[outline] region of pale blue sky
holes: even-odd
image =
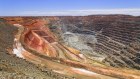
[[[125,14],[140,15],[140,0],[0,0],[0,16],[9,16],[30,15],[81,15],[98,14]]]

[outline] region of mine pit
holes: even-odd
[[[19,58],[26,60],[28,62],[30,62],[41,69],[44,67],[49,69],[64,76],[73,77],[77,79],[132,79],[138,79],[140,78],[139,69],[140,68],[139,61],[139,31],[140,27],[139,24],[135,24],[135,22],[128,23],[127,21],[122,21],[120,22],[113,19],[110,21],[113,23],[107,22],[109,18],[109,17],[104,17],[100,18],[100,17],[93,16],[93,20],[89,18],[89,16],[85,16],[87,17],[86,22],[89,22],[84,25],[83,23],[83,25],[84,29],[80,28],[81,31],[74,32],[78,29],[76,29],[70,25],[72,24],[70,20],[75,21],[76,18],[81,18],[81,22],[79,22],[73,23],[74,26],[79,28],[80,27],[79,23],[83,22],[85,18],[81,16],[75,18],[71,17],[68,18],[64,17],[56,17],[54,18],[60,19],[63,23],[58,25],[63,25],[55,28],[53,30],[49,29],[49,24],[45,26],[45,23],[48,23],[42,19],[38,19],[38,18],[33,20],[34,23],[32,24],[32,20],[30,20],[31,22],[26,22],[26,20],[23,20],[23,23],[17,23],[19,22],[15,20],[9,21],[11,20],[7,20],[8,23],[14,25],[13,27],[17,27],[18,31],[15,35],[14,39],[13,50],[12,52]],[[90,34],[90,31],[94,31],[95,34]],[[52,19],[51,17],[43,17],[45,18]],[[28,19],[28,17],[23,17],[24,19]],[[87,30],[85,34],[83,30]],[[50,22],[55,22],[55,19]],[[44,70],[46,69],[42,70],[42,71],[46,71],[48,69]],[[120,15],[115,17],[120,17],[121,19]],[[94,23],[92,26],[92,20]],[[65,27],[65,31],[63,30],[64,28],[62,27]],[[130,17],[135,20],[135,18]],[[110,17],[114,17],[115,16],[110,16]],[[126,18],[127,20],[127,15]]]

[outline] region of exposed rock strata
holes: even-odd
[[[127,15],[110,15],[104,16],[106,15],[100,16],[100,15],[98,16],[94,15],[96,16],[72,17],[59,17],[60,21],[61,21],[59,25],[57,25],[61,27],[62,33],[70,32],[74,34],[75,34],[75,38],[78,36],[77,33],[81,35],[80,37],[83,38],[87,38],[88,35],[90,35],[94,36],[97,41],[98,42],[88,42],[91,40],[84,41],[81,39],[79,39],[77,43],[77,47],[79,45],[79,49],[82,47],[81,44],[84,43],[83,47],[84,45],[88,46],[88,50],[87,53],[92,47],[92,51],[90,53],[95,55],[97,54],[100,55],[106,56],[105,62],[111,63],[110,64],[111,66],[120,67],[131,67],[139,69],[140,67],[139,59],[140,47],[140,41],[139,37],[140,29],[140,18],[138,17],[131,16]],[[71,45],[70,42],[69,45],[76,48],[72,43],[75,41],[71,41]],[[65,43],[69,42],[70,41],[68,39]],[[83,42],[79,44],[78,44],[81,40]]]

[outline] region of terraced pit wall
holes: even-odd
[[[103,56],[106,55],[107,56],[103,61],[104,63],[108,63],[112,66],[117,67],[124,67],[140,69],[140,29],[140,17],[131,16],[127,15],[106,15],[100,16],[96,15],[94,16],[77,16],[73,17],[69,16],[62,17],[43,17],[47,20],[49,20],[51,18],[50,25],[53,26],[57,26],[57,28],[52,28],[53,30],[56,29],[58,29],[54,31],[62,34],[65,32],[68,32],[81,34],[90,35],[94,35],[97,40],[97,42],[95,43],[91,43],[87,42],[86,44],[84,41],[84,43],[92,48],[92,50],[98,54],[103,55]],[[55,18],[53,21],[52,18]],[[57,18],[58,20],[55,19]],[[61,34],[60,36],[62,36]]]

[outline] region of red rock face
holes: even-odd
[[[38,29],[31,29],[33,30],[29,30],[25,36],[25,39],[24,40],[26,44],[32,48],[33,48],[39,52],[45,54],[43,55],[47,55],[51,57],[56,57],[57,55],[57,54],[54,48],[51,47],[50,43],[52,43],[56,41],[50,36],[42,30]]]

